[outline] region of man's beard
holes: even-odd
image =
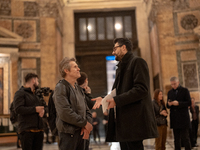
[[[124,56],[122,53],[121,55],[115,56],[115,60],[117,61],[121,61]]]
[[[39,88],[39,87],[35,82],[33,85],[35,89],[35,90]]]

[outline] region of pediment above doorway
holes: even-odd
[[[21,42],[23,41],[23,37],[20,36],[15,33],[12,32],[2,27],[0,27],[0,45],[5,45],[6,47],[10,45],[10,46],[17,45]]]

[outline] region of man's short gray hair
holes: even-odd
[[[62,77],[65,78],[66,74],[64,70],[66,70],[64,69],[70,70],[71,67],[70,62],[72,61],[76,62],[76,59],[74,58],[70,58],[67,57],[63,58],[59,64],[59,71]]]
[[[178,78],[174,76],[175,77],[171,77],[170,80],[170,82],[174,81],[178,82],[180,80]]]

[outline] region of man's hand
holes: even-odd
[[[41,117],[43,117],[44,113],[44,106],[36,106],[35,109],[36,107],[36,112],[40,114],[38,115]]]
[[[99,123],[97,122],[93,122],[93,125],[97,125]]]
[[[36,107],[36,112],[39,113],[43,111],[44,110],[44,106],[36,106],[35,109]]]
[[[95,101],[96,101],[96,102],[93,107],[92,109],[94,109],[99,108],[102,103],[102,97],[98,97],[90,100]]]
[[[177,106],[179,105],[179,102],[176,100],[175,99],[172,103],[172,105]]]
[[[88,86],[85,87],[85,91],[87,94],[91,94],[91,88]]]
[[[39,113],[39,116],[42,118],[44,115],[45,111],[43,109],[43,111]]]
[[[85,129],[89,131],[89,134],[93,129],[92,123],[91,125],[88,121],[86,125],[85,124]]]
[[[81,139],[89,139],[89,136],[90,132],[83,127],[81,130],[81,135],[83,135],[83,138]]]
[[[116,104],[113,98],[109,100],[106,101],[109,102],[108,108],[106,109],[110,110],[108,109],[113,108],[117,105]]]
[[[171,106],[172,105],[172,101],[168,101],[168,105]]]

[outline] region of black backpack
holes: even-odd
[[[14,127],[17,127],[18,123],[18,114],[15,112],[13,103],[12,101],[10,108],[10,120]]]
[[[48,114],[49,114],[47,118],[48,119],[48,123],[51,131],[53,135],[58,135],[58,131],[56,127],[56,115],[57,117],[55,105],[53,100],[53,96],[54,92],[53,90],[49,98],[48,107],[48,112],[49,110]],[[62,83],[67,86],[66,87],[66,88],[70,88],[66,85],[64,78],[63,80],[58,81]],[[67,94],[69,98],[70,93],[68,92]]]
[[[51,96],[50,94],[48,105],[48,109],[49,113],[47,114],[49,114],[47,118],[48,119],[48,123],[51,131],[53,135],[58,135],[58,131],[56,127],[56,110],[55,105],[53,99],[53,95],[54,91],[52,91]]]

